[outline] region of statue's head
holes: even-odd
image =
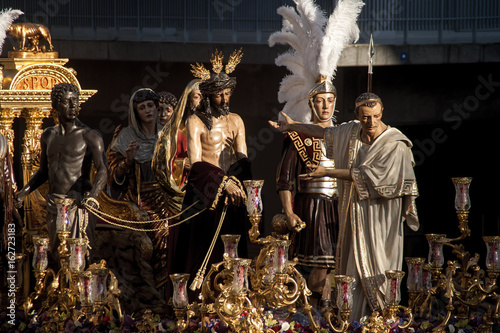
[[[228,76],[232,73],[241,60],[242,54],[241,49],[233,52],[230,56],[226,66],[222,65],[223,57],[222,52],[215,51],[211,58],[212,68],[212,73],[201,64],[191,65],[193,74],[201,80],[199,87],[202,97],[200,105],[198,109],[203,115],[202,120],[210,130],[212,126],[211,116],[217,117],[221,115],[227,115],[229,112],[229,99],[236,85],[236,78]],[[216,111],[214,113],[212,109]]]
[[[337,93],[336,89],[332,82],[327,79],[323,76],[320,76],[315,84],[308,94],[309,104],[313,113],[313,117],[315,117],[316,121],[323,122],[329,121],[333,118],[335,121],[335,117],[334,117]]]
[[[201,102],[202,96],[201,92],[199,88],[199,82],[195,83],[195,85],[194,83],[188,96],[188,106],[190,110],[193,110],[197,108]]]
[[[61,100],[64,95],[70,92],[75,93],[78,97],[80,92],[78,87],[73,84],[69,83],[60,83],[55,85],[52,89],[51,96],[52,107],[55,111],[57,109],[57,105]]]
[[[213,115],[221,114],[226,115],[229,111],[229,101],[236,84],[236,78],[229,77],[225,72],[211,74],[211,79],[200,83],[199,87],[202,97],[203,109],[208,110],[215,109],[217,113]]]
[[[67,83],[61,83],[54,86],[51,93],[51,100],[53,109],[56,111],[60,122],[69,121],[75,121],[78,116],[79,108],[79,88],[73,84]]]
[[[158,116],[159,122],[163,126],[170,120],[173,114],[178,101],[176,97],[172,93],[168,92],[161,92],[157,94],[159,98]]]
[[[152,89],[148,88],[142,88],[138,90],[131,96],[129,110],[129,124],[135,127],[141,123],[147,123],[152,122],[156,123],[157,119],[159,102],[159,97]]]
[[[156,105],[158,107],[159,102],[159,98],[157,94],[151,89],[147,88],[141,88],[134,93],[132,97],[132,101],[134,112],[137,112],[137,105],[141,103],[149,100],[153,101]]]
[[[382,110],[384,109],[383,104],[381,98],[377,95],[373,93],[370,92],[366,92],[361,94],[356,98],[355,103],[355,113],[362,107],[367,107],[372,108],[376,106],[378,104],[380,104]]]

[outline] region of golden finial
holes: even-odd
[[[319,75],[319,76],[317,80],[318,83],[322,83],[326,81],[327,81],[327,77],[323,75]]]
[[[218,74],[222,71],[223,67],[222,63],[223,57],[222,52],[218,52],[217,49],[214,54],[212,56],[210,61],[211,61],[213,68],[213,72],[217,74]]]
[[[191,64],[191,68],[192,67],[191,71],[195,77],[199,78],[203,81],[204,81],[210,78],[210,71],[205,68],[203,64],[196,63],[196,65]]]
[[[225,68],[226,75],[234,71],[236,66],[239,64],[243,55],[242,50],[242,48],[240,48],[240,49],[236,51],[236,49],[233,53],[229,58],[228,62]]]

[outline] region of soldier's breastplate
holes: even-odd
[[[299,193],[311,193],[322,194],[330,197],[334,197],[338,196],[337,183],[337,179],[330,177],[321,177],[299,182],[300,184]],[[322,151],[320,160],[318,164],[328,169],[335,169],[335,164],[333,159],[328,159],[326,156],[326,151],[323,139],[321,141],[321,149]]]

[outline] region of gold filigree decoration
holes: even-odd
[[[191,64],[192,69],[191,70],[194,76],[204,81],[210,78],[210,71],[205,68],[203,64],[196,63],[195,65]]]
[[[235,50],[231,55],[225,68],[225,73],[227,74],[232,73],[240,62],[243,55],[241,47],[239,50]],[[195,64],[191,64],[191,73],[196,77],[204,81],[209,80],[211,73],[203,64],[197,63]],[[223,58],[222,52],[216,50],[214,54],[212,54],[210,61],[212,64],[212,69],[215,74],[219,74],[223,68]]]
[[[242,50],[242,48],[238,49],[240,50],[235,50],[229,58],[228,62],[225,68],[226,75],[234,71],[236,66],[239,64],[243,55]]]
[[[218,74],[222,71],[223,67],[223,66],[222,62],[223,58],[222,52],[220,52],[216,50],[214,54],[213,54],[211,58],[212,68],[214,73]]]

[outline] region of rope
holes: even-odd
[[[199,203],[200,200],[198,200],[177,214],[166,218],[161,219],[149,220],[145,221],[129,220],[121,219],[105,212],[88,205],[87,203],[83,203],[83,206],[86,208],[95,215],[100,217],[104,216],[118,221],[123,223],[138,224],[146,224],[156,222],[166,222],[169,220],[177,218],[190,209],[195,205]]]
[[[227,210],[227,204],[224,207],[215,233],[209,248],[200,268],[197,273],[195,278],[189,288],[193,291],[200,288],[203,280],[207,265],[212,253],[223,223]]]
[[[113,225],[136,231],[147,231],[151,232],[166,229],[177,226],[193,218],[207,209],[206,207],[200,211],[194,214],[183,220],[177,222],[171,225],[167,225],[160,227],[152,229],[148,229],[136,228],[118,223],[107,219],[102,216],[104,216],[112,218],[120,222],[125,223],[134,223],[139,224],[152,223],[160,221],[167,221],[171,219],[175,218],[179,216],[199,202],[197,201],[179,213],[173,216],[163,219],[159,219],[148,221],[134,221],[126,220],[118,218],[94,208],[86,203],[83,204],[84,207],[92,213],[106,222]]]

